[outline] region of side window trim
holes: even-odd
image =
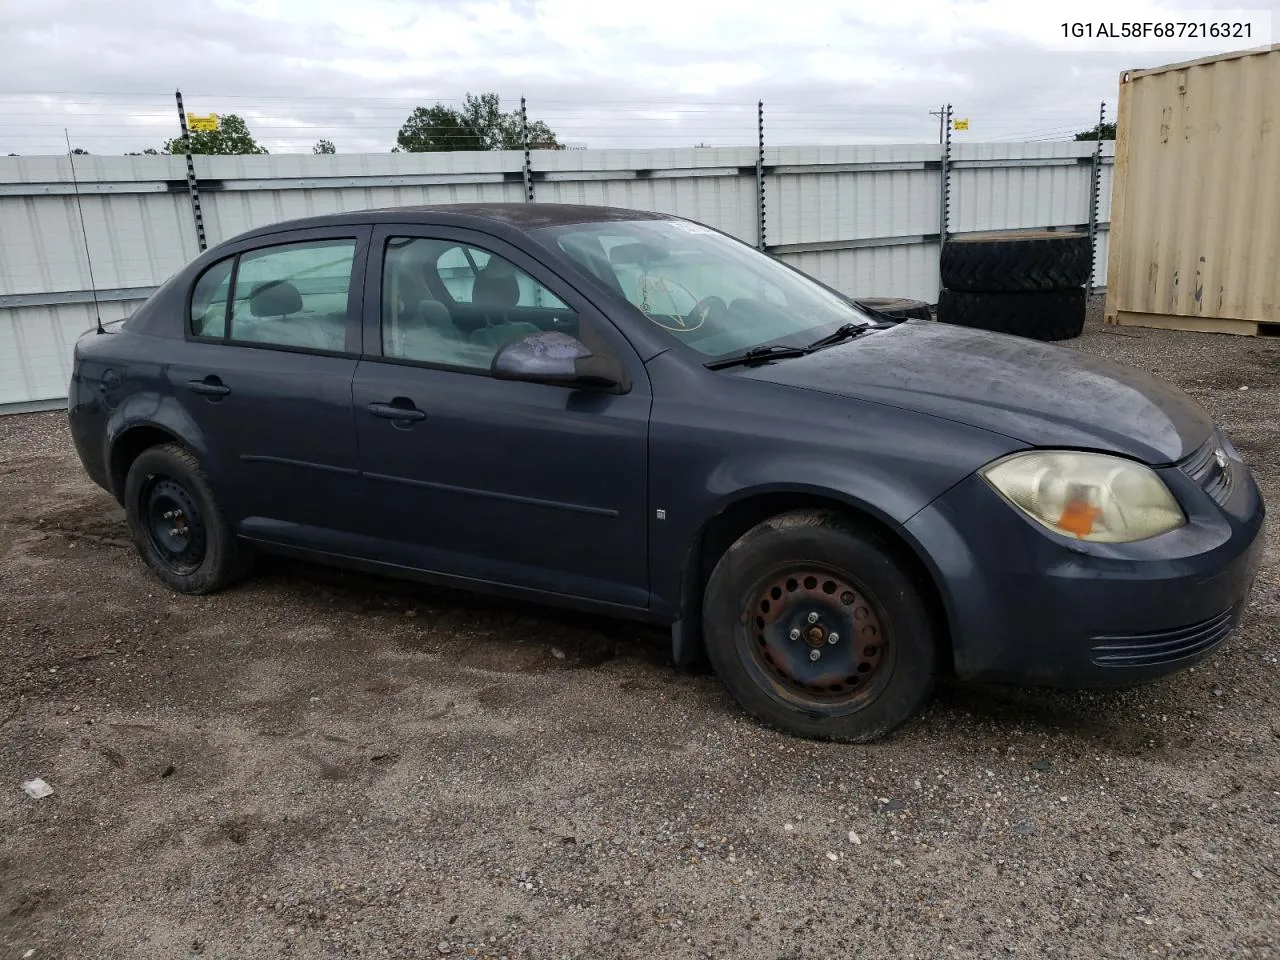
[[[231,341],[231,322],[241,256],[240,253],[236,253],[233,258],[229,281],[227,301],[224,312],[224,325],[222,341],[228,345]]]

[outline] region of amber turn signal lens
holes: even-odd
[[[1057,525],[1062,529],[1084,539],[1092,531],[1095,520],[1101,515],[1101,510],[1086,502],[1077,500],[1069,502],[1059,518]]]

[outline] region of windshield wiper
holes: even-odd
[[[811,351],[835,344],[855,337],[875,327],[869,325],[850,323],[845,323],[829,334],[809,344],[806,350]]]
[[[704,364],[708,369],[715,370],[741,365],[746,365],[754,363],[762,363],[770,360],[804,356],[809,352],[808,348],[772,344],[754,347],[737,354],[732,355]]]

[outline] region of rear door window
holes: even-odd
[[[345,349],[349,297],[356,244],[354,239],[335,239],[280,245],[241,254],[235,273],[229,338],[234,341],[340,352]]]

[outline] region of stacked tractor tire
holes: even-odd
[[[1092,268],[1092,250],[1088,234],[1036,230],[1032,232],[969,235],[947,240],[942,250],[941,275],[943,286],[938,305],[938,321],[1048,341],[1071,339],[1081,334],[1085,320],[1086,290]]]

